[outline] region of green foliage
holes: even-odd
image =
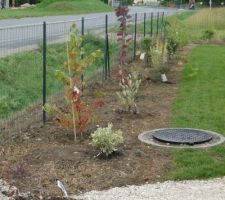
[[[130,5],[132,5],[134,1],[135,0],[127,0],[127,4]]]
[[[144,37],[141,41],[140,43],[142,51],[145,53],[144,60],[145,66],[148,67],[152,67],[152,51],[156,43],[155,42],[153,38],[151,37]]]
[[[106,4],[108,4],[108,0],[100,0]]]
[[[213,38],[214,34],[215,34],[213,30],[205,30],[202,35],[202,39],[204,40],[208,40],[212,38]]]
[[[168,49],[173,50],[177,50],[175,49],[180,48],[188,44],[189,40],[189,36],[187,35],[187,31],[185,25],[184,25],[176,18],[175,18],[171,20],[166,22],[166,37],[168,40],[171,46],[168,47]]]
[[[156,42],[155,46],[152,49],[151,56],[152,54],[152,64],[153,68],[150,71],[150,76],[151,80],[157,82],[157,81],[161,81],[161,74],[166,74],[169,70],[169,68],[167,64],[168,56],[167,49],[167,45],[165,42],[158,39]]]
[[[168,58],[170,58],[174,56],[177,50],[179,45],[177,39],[176,41],[176,37],[168,37],[167,40],[167,44]]]
[[[99,128],[92,134],[91,135],[92,141],[92,145],[96,148],[100,150],[101,152],[102,153],[108,157],[111,154],[117,150],[118,145],[123,143],[124,141],[122,134],[123,133],[119,130],[115,131],[112,130],[113,125],[112,124],[108,124],[108,127],[104,128]]]
[[[140,80],[139,75],[137,72],[133,71],[134,72],[129,73],[127,77],[126,82],[125,84],[121,84],[120,82],[121,92],[117,92],[117,95],[120,101],[123,106],[125,111],[128,112],[139,113],[139,110],[137,105],[136,104],[136,98],[138,93],[139,87],[141,83],[141,78]]]
[[[157,40],[156,43],[156,44],[152,50],[152,60],[153,68],[160,70],[166,63],[167,61],[167,50],[166,46],[167,46],[164,42],[164,41]]]

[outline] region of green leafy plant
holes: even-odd
[[[215,33],[213,30],[205,30],[203,33],[201,38],[204,40],[207,40],[212,39]]]
[[[154,48],[155,44],[155,42],[153,38],[151,37],[144,37],[141,41],[140,43],[142,51],[144,55],[144,61],[145,67],[152,67],[152,49]]]
[[[95,51],[89,55],[86,55],[82,47],[83,37],[79,36],[76,27],[72,25],[72,29],[70,35],[70,39],[67,43],[67,62],[65,63],[63,68],[56,71],[56,78],[60,81],[65,85],[66,97],[66,101],[67,109],[60,108],[55,105],[46,104],[44,108],[47,112],[55,114],[56,122],[63,127],[68,128],[73,128],[75,142],[77,137],[77,132],[79,132],[82,137],[83,132],[87,126],[92,120],[94,111],[98,108],[103,106],[103,101],[96,101],[89,105],[82,100],[82,96],[84,95],[84,92],[80,90],[83,84],[80,79],[81,76],[85,69],[87,69],[101,54],[100,50]]]
[[[168,37],[167,40],[167,46],[166,46],[168,53],[168,58],[170,59],[175,55],[178,48],[179,44],[176,38],[174,37]]]
[[[132,112],[137,114],[139,113],[139,109],[135,101],[138,93],[139,87],[141,83],[141,78],[140,80],[139,75],[136,71],[132,71],[134,72],[129,73],[126,79],[126,84],[124,84],[120,83],[121,91],[116,93],[118,94],[117,95],[126,112]]]
[[[92,143],[93,147],[94,147],[100,150],[100,154],[103,154],[107,156],[107,157],[114,152],[118,150],[117,149],[118,145],[123,143],[124,141],[122,134],[122,131],[119,130],[115,131],[112,130],[113,125],[111,123],[105,128],[98,128],[92,135],[91,133]]]
[[[164,41],[158,40],[157,39],[155,47],[152,50],[152,61],[153,69],[151,71],[151,79],[154,81],[160,81],[161,79],[161,74],[164,74],[168,72],[169,70],[169,68],[167,64],[167,47],[166,49],[167,44]]]
[[[168,52],[170,56],[175,54],[177,49],[186,45],[189,41],[189,36],[188,38],[187,31],[185,25],[184,25],[177,19],[173,19],[173,20],[165,22],[166,33],[167,43],[168,41],[167,46]]]
[[[159,69],[159,70],[166,64],[167,60],[167,50],[166,46],[168,46],[163,42],[159,40],[158,41],[157,39],[156,44],[152,50],[152,61],[153,67]]]

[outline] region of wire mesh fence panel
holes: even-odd
[[[87,55],[101,49],[102,55],[90,66],[87,69],[84,73],[84,79],[85,81],[89,80],[93,82],[94,81],[102,81],[105,77],[103,76],[105,76],[104,72],[105,68],[106,45],[106,34],[107,28],[106,30],[107,22],[106,17],[104,17],[99,19],[97,18],[87,18],[83,21],[85,21],[84,26],[85,27],[84,34],[84,39],[83,46],[85,54]]]
[[[77,25],[76,26],[79,31],[79,24],[81,20],[76,20],[78,21],[64,21],[51,23],[47,23],[46,26],[46,80],[46,94],[45,94],[47,98],[46,102],[52,101],[63,90],[63,84],[59,81],[56,79],[55,74],[56,70],[60,70],[64,68],[64,64],[67,60],[67,43],[69,40],[69,35],[73,25]]]
[[[120,45],[117,34],[120,28],[120,23],[114,13],[101,18],[82,18],[72,21],[63,21],[46,23],[46,28],[43,23],[24,26],[6,27],[0,29],[0,74],[1,78],[0,81],[1,85],[0,92],[0,127],[4,124],[6,128],[1,128],[5,130],[11,125],[5,123],[5,119],[13,116],[19,120],[15,121],[11,120],[15,124],[21,128],[26,117],[18,117],[24,115],[22,112],[25,108],[32,110],[27,118],[41,121],[42,116],[43,94],[47,97],[46,102],[51,102],[56,99],[63,89],[63,84],[56,80],[55,75],[55,71],[62,68],[67,59],[67,44],[72,26],[75,24],[79,34],[83,35],[83,40],[82,47],[85,53],[83,57],[89,55],[97,50],[101,50],[102,54],[94,63],[85,70],[82,77],[85,82],[89,81],[103,81],[109,78],[113,69],[118,65]],[[139,48],[139,42],[144,36],[161,34],[163,30],[163,13],[139,13],[132,14],[128,23],[127,32],[131,37],[127,51],[127,61],[130,62],[135,58]],[[46,63],[46,82],[43,72],[43,67]],[[42,87],[45,82],[47,87]]]
[[[42,50],[41,46],[42,38],[42,24],[36,24],[34,25],[21,26],[1,28],[0,31],[0,77],[1,75],[0,84],[0,110],[1,132],[14,132],[11,130],[17,131],[21,129],[26,121],[26,123],[30,120],[40,120],[41,104],[39,102],[42,95]],[[31,106],[33,107],[32,112],[25,116],[24,110],[29,110]]]

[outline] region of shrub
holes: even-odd
[[[152,60],[153,68],[150,73],[151,73],[150,76],[153,81],[160,81],[161,79],[161,74],[164,74],[168,72],[169,70],[169,68],[167,64],[167,57],[168,53],[167,52],[167,44],[163,41],[157,40],[155,47],[152,50]]]
[[[92,134],[91,135],[92,141],[92,145],[96,148],[100,150],[100,154],[101,153],[107,156],[107,157],[114,152],[118,150],[117,149],[118,145],[123,143],[124,141],[122,134],[123,133],[119,130],[115,131],[112,130],[113,125],[112,124],[108,124],[108,127],[104,128],[99,128]]]
[[[179,48],[184,46],[188,44],[189,40],[189,39],[186,28],[178,19],[174,19],[169,22],[167,20],[166,25],[166,38],[169,40],[173,41],[173,44],[176,44],[176,48]]]
[[[172,37],[168,37],[167,42],[167,48],[166,46],[168,53],[168,58],[171,59],[175,54],[178,48],[179,44],[177,40],[175,39],[177,38]]]
[[[142,50],[145,54],[144,59],[145,67],[152,67],[152,57],[151,53],[153,48],[154,48],[155,44],[155,42],[152,37],[146,37],[142,39],[140,45],[141,43],[141,48]]]
[[[208,40],[212,38],[214,35],[214,31],[212,30],[205,30],[203,33],[201,38],[204,40]]]
[[[152,50],[152,61],[153,67],[157,69],[161,69],[165,64],[167,61],[167,50],[166,46],[168,46],[163,42],[159,40],[158,39],[155,46]]]
[[[138,107],[135,102],[136,98],[139,88],[141,81],[140,77],[139,79],[139,75],[137,72],[133,71],[134,72],[129,73],[126,79],[126,84],[120,84],[121,90],[120,92],[117,92],[117,95],[126,112],[132,112],[137,114],[139,111]]]

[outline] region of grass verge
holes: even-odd
[[[113,9],[106,4],[99,0],[65,0],[61,1],[51,0],[47,0],[43,1],[34,8],[18,9],[13,10],[11,9],[5,10],[1,10],[0,15],[0,19],[12,18],[33,17],[45,16],[66,15],[71,15],[87,13],[93,13],[102,12],[113,11]]]
[[[204,33],[207,31],[213,31],[214,33],[212,39],[220,39],[224,40],[225,38],[225,8],[215,8],[211,10],[207,9],[203,9],[195,12],[189,12],[174,16],[169,17],[168,20],[170,22],[179,22],[185,31],[188,36],[190,41],[198,41],[203,40]]]
[[[189,58],[184,70],[181,84],[178,95],[175,101],[174,108],[174,116],[171,123],[171,127],[187,127],[205,129],[218,132],[225,135],[225,125],[224,121],[225,105],[224,107],[225,99],[225,81],[224,77],[225,69],[225,58],[224,60],[225,50],[224,46],[209,45],[207,46],[200,46],[194,49]],[[185,179],[202,179],[221,176],[225,176],[225,144],[208,149],[186,149],[172,150],[172,155],[176,163],[175,168],[169,173],[167,178],[176,180]]]
[[[8,56],[0,60],[0,95],[0,119],[6,118],[14,113],[22,110],[29,105],[41,99],[42,95],[42,50],[41,46],[40,48],[33,51],[19,53],[11,56]],[[47,96],[49,97],[59,92],[63,87],[55,78],[54,74],[56,69],[63,66],[63,65],[66,60],[66,47],[63,43],[61,44],[54,44],[48,46],[47,59]],[[86,35],[84,39],[84,49],[87,54],[91,53],[96,50],[100,48],[103,52],[104,46],[104,39],[90,35]],[[84,75],[85,80],[95,75],[97,71],[102,69],[103,65],[103,58],[99,58],[92,66],[90,66],[87,70]],[[110,45],[111,48],[110,53],[111,57],[116,51],[116,44],[111,42]],[[93,79],[97,80],[97,77],[93,77]]]

